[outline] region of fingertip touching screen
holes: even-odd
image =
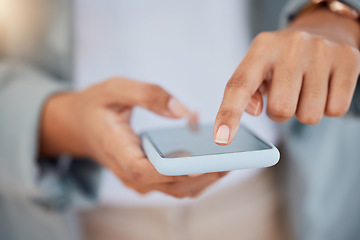
[[[191,127],[181,127],[169,129],[156,130],[147,132],[146,135],[153,144],[161,156],[167,158],[172,158],[187,157],[207,155],[221,154],[239,152],[264,150],[273,148],[253,134],[247,129],[241,126],[232,142],[232,143],[226,146],[220,146],[214,143],[213,138],[213,125],[201,125],[203,126]]]

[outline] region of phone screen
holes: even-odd
[[[220,154],[238,152],[262,150],[271,149],[271,146],[261,140],[244,127],[240,127],[232,143],[226,146],[220,146],[214,143],[213,138],[213,125],[201,125],[203,126],[191,127],[183,127],[168,129],[150,131],[146,133],[148,137],[162,157],[171,158],[186,157],[208,155]]]

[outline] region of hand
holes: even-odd
[[[229,144],[236,134],[241,116],[245,110],[256,117],[262,112],[263,105],[262,96],[268,95],[267,115],[276,122],[285,122],[295,115],[300,122],[307,124],[317,124],[323,116],[337,117],[345,114],[349,108],[360,71],[360,55],[358,50],[360,39],[360,24],[353,20],[335,14],[325,9],[320,9],[313,12],[299,16],[290,26],[280,31],[260,33],[253,41],[249,51],[228,82],[225,90],[224,97],[216,118],[213,137],[216,143],[222,145]]]
[[[69,153],[73,155],[90,157],[112,170],[122,181],[125,185],[141,193],[145,193],[155,190],[180,198],[189,196],[193,197],[198,195],[206,188],[223,176],[226,173],[215,173],[192,176],[180,176],[170,177],[159,174],[144,155],[139,137],[135,134],[129,124],[130,117],[134,106],[141,106],[163,116],[171,118],[180,118],[190,115],[189,110],[159,86],[118,78],[114,78],[94,86],[82,92],[63,93],[52,96],[45,105],[41,127],[41,155],[57,155],[61,153]]]

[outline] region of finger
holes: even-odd
[[[137,159],[133,158],[129,159],[126,163],[122,163],[119,167],[125,171],[127,176],[125,181],[131,182],[139,186],[144,186],[161,183],[180,182],[188,179],[192,177],[184,175],[180,176],[167,176],[160,174],[150,162],[147,158],[138,158]]]
[[[353,76],[346,71],[336,70],[333,74],[331,78],[328,97],[327,100],[325,112],[325,115],[331,117],[339,117],[344,115],[349,109],[354,92],[358,75],[353,74]]]
[[[321,64],[316,64],[305,74],[299,100],[298,106],[296,112],[296,116],[299,121],[305,124],[315,124],[319,122],[323,116],[325,109],[327,99],[329,79],[330,77],[330,68],[328,65],[319,63]]]
[[[146,194],[152,191],[156,190],[164,193],[178,198],[182,198],[187,196],[192,197],[196,197],[203,193],[206,189],[208,187],[219,179],[227,175],[230,172],[220,172],[216,173],[209,173],[212,175],[219,176],[212,181],[209,181],[207,187],[206,185],[201,187],[201,189],[191,191],[191,193],[182,193],[178,191],[177,192],[176,186],[174,189],[174,183],[164,183],[148,186],[140,187],[131,183],[127,184],[126,182],[125,185],[133,189],[134,189],[141,194]],[[186,181],[183,186],[188,186],[192,184],[190,182]],[[198,175],[193,174],[193,177],[197,177],[205,175],[206,174],[196,174]]]
[[[160,183],[182,181],[188,179],[188,176],[167,176],[159,174],[151,163],[146,157],[141,147],[139,138],[129,125],[123,125],[116,129],[111,141],[107,141],[105,146],[103,148],[105,152],[109,153],[103,158],[107,158],[107,162],[113,163],[112,162],[116,163],[116,167],[112,167],[113,172],[122,173],[121,178],[124,181],[131,182],[140,186]]]
[[[177,198],[182,198],[186,197],[195,196],[210,186],[218,180],[223,176],[223,174],[217,173],[208,173],[195,178],[192,178],[185,181],[164,184],[160,184],[156,186],[153,188],[159,191],[173,196]]]
[[[190,127],[193,126],[197,126],[199,122],[199,116],[197,112],[192,112],[192,114],[191,112],[188,120],[188,124]]]
[[[275,121],[279,122],[283,122],[291,118],[295,113],[302,84],[303,72],[301,68],[294,62],[292,66],[282,61],[274,67],[273,73],[273,77],[270,89],[268,98],[267,113],[270,118]]]
[[[246,108],[246,112],[254,116],[257,116],[261,114],[263,107],[263,101],[262,96],[259,90],[258,91],[257,90],[253,96],[252,96],[250,101],[247,107]]]
[[[197,174],[193,174],[187,175],[191,177],[196,177],[201,176],[207,173],[199,173]],[[220,175],[218,176],[224,177],[222,176],[226,176],[229,172],[230,171],[226,171],[224,172],[220,172],[216,173]]]
[[[225,90],[223,99],[215,121],[213,136],[215,143],[222,145],[227,145],[232,141],[238,129],[241,117],[243,113],[248,105],[251,98],[254,94],[265,78],[269,69],[269,62],[264,58],[250,56],[249,58],[245,58],[227,84]],[[251,56],[252,53],[248,52]]]
[[[185,106],[170,94],[158,85],[140,82],[127,79],[119,78],[115,78],[105,82],[102,86],[104,91],[103,90],[103,94],[106,95],[105,100],[114,102],[128,106],[140,106],[145,108],[158,114],[168,117],[175,118],[179,118],[189,116],[190,112]]]
[[[188,121],[188,125],[190,129],[193,133],[198,133],[199,131],[199,117],[197,112],[192,112],[190,116]]]
[[[333,67],[333,71],[330,82],[328,98],[327,99],[325,114],[330,117],[338,117],[344,115],[349,109],[359,75],[360,64],[360,60],[359,53],[355,53],[357,54],[349,55],[345,58],[338,58],[343,60],[338,62]]]

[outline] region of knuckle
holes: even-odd
[[[291,118],[294,114],[294,111],[292,105],[287,101],[281,101],[277,102],[269,103],[268,108],[268,112],[272,115],[280,118],[287,119]]]
[[[305,32],[298,30],[292,30],[290,33],[289,40],[291,43],[296,45],[305,40],[307,35]]]
[[[150,192],[150,190],[145,190],[147,189],[138,188],[140,189],[135,189],[139,194],[144,195]]]
[[[322,117],[322,114],[310,113],[301,113],[296,115],[297,119],[302,123],[312,125],[319,123]]]
[[[226,88],[239,88],[246,89],[244,90],[250,89],[249,82],[247,81],[249,78],[247,73],[243,72],[240,72],[235,75],[237,76],[232,77],[228,82],[226,86]]]
[[[339,44],[339,48],[340,47],[342,52],[346,54],[351,56],[355,56],[358,55],[359,51],[359,50],[345,43],[341,43],[343,44]]]
[[[173,192],[168,194],[170,194],[170,195],[176,198],[181,199],[185,198],[187,195],[183,193],[181,193],[177,191]]]
[[[304,46],[308,44],[307,43],[306,33],[302,32],[303,31],[294,30],[289,34],[284,45],[285,45],[282,51],[282,58],[283,63],[287,65],[291,65],[292,64],[294,68],[292,69],[297,69],[299,66],[299,62],[301,62],[305,53],[304,48]],[[289,61],[289,59],[290,58],[293,60]]]
[[[346,52],[346,57],[343,59],[346,59],[346,65],[348,65],[350,69],[359,69],[360,63],[360,55],[358,51],[356,52],[352,47],[348,46],[346,46],[344,52]]]
[[[264,40],[264,42],[268,42],[269,40],[273,38],[274,34],[273,32],[267,31],[263,31],[265,32],[258,33],[254,39],[253,42],[255,44],[262,43]]]
[[[338,51],[336,52],[337,56],[335,56],[341,60],[340,65],[345,66],[347,66],[347,69],[353,69],[359,67],[360,67],[360,54],[359,50],[347,44],[343,44],[337,44],[337,47]]]
[[[339,117],[345,115],[349,108],[349,105],[345,104],[330,104],[326,109],[326,115],[332,117]]]
[[[322,49],[324,46],[328,46],[328,40],[325,39],[321,37],[316,36],[312,38],[312,42],[316,48],[317,49]]]
[[[113,90],[121,87],[125,80],[125,79],[117,77],[113,77],[103,82],[98,85],[94,85],[96,86],[100,86],[100,89],[102,93],[106,96],[106,95],[111,94],[115,91]]]
[[[140,96],[138,97],[142,98],[141,101],[141,102],[145,103],[145,105],[149,106],[157,104],[161,95],[159,93],[163,92],[163,90],[160,86],[152,84],[145,84],[143,87],[142,91],[140,91]]]
[[[110,78],[112,79],[109,79],[99,84],[100,85],[102,90],[105,92],[111,91],[113,87],[114,83],[112,83],[116,80],[114,78]]]
[[[324,59],[328,59],[329,55],[331,54],[329,51],[329,41],[321,37],[313,37],[311,43],[312,41],[312,56],[314,56],[318,64],[324,64]]]
[[[138,185],[143,185],[144,183],[144,176],[141,170],[135,165],[134,165],[130,168],[129,175],[130,177],[132,182]]]
[[[134,186],[133,183],[128,180],[123,180],[122,178],[122,183],[127,187],[131,189],[135,189],[133,190],[138,191],[137,187]]]
[[[238,118],[239,117],[240,117],[238,112],[235,111],[230,109],[222,109],[221,111],[220,109],[217,115],[217,118],[222,120],[223,121],[227,121]]]
[[[189,193],[189,197],[194,198],[195,198],[200,195],[201,195],[201,194],[204,189],[200,189],[196,190],[191,191],[190,195]]]
[[[121,85],[124,81],[124,79],[122,78],[116,77],[112,77],[114,78],[111,78],[108,80],[104,82],[106,88],[112,89],[117,85]]]
[[[147,91],[155,93],[163,92],[164,91],[162,87],[158,85],[154,84],[147,84]]]

